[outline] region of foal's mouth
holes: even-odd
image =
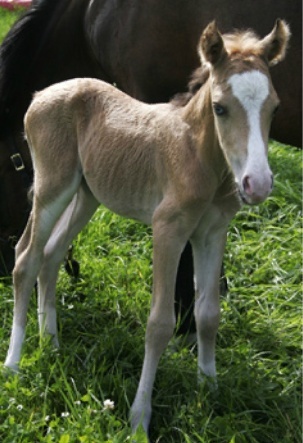
[[[249,198],[249,196],[246,196],[244,192],[238,186],[238,195],[241,202],[243,204],[251,206],[256,205],[259,203],[261,202],[259,201],[255,201]]]
[[[238,187],[238,194],[242,203],[247,205],[252,206],[260,204],[264,202],[268,196],[257,196],[251,197],[246,195],[245,192]]]
[[[245,204],[249,205],[252,203],[248,202],[248,201],[243,193],[242,193],[240,188],[238,186],[238,194],[242,203]]]

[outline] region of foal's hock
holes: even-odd
[[[148,105],[135,100],[106,83],[91,79],[75,79],[49,87],[36,95],[25,117],[25,127],[34,165],[34,194],[33,207],[27,226],[16,248],[16,263],[13,275],[15,302],[12,334],[5,365],[17,370],[25,331],[27,307],[34,284],[38,278],[40,332],[53,335],[54,344],[58,344],[55,303],[55,290],[58,270],[69,244],[88,221],[100,203],[119,214],[153,225],[154,280],[151,310],[147,325],[144,363],[136,396],[131,411],[131,421],[134,431],[141,423],[147,433],[150,421],[152,389],[159,359],[174,331],[174,288],[180,255],[187,241],[191,242],[194,256],[196,292],[195,315],[198,334],[198,373],[215,378],[215,342],[219,321],[219,278],[228,224],[243,202],[257,204],[265,200],[272,190],[273,178],[267,159],[267,146],[270,123],[279,102],[269,74],[269,67],[283,59],[290,34],[286,23],[278,19],[272,32],[260,41],[251,31],[222,36],[213,22],[202,33],[199,48],[201,62],[206,70],[205,82],[184,107],[168,104]]]

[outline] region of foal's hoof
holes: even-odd
[[[205,388],[209,390],[210,392],[216,394],[214,393],[218,392],[218,386],[217,377],[208,376],[203,373],[202,371],[198,371],[198,384],[203,388]]]
[[[149,438],[144,430],[142,425],[140,425],[137,429],[137,430],[132,433],[131,438],[131,443],[150,443],[150,439]]]
[[[5,362],[2,370],[3,374],[7,376],[12,375],[19,374],[19,368],[18,364],[11,363]]]
[[[149,425],[151,417],[151,406],[144,401],[140,400],[140,395],[135,400],[130,411],[130,415],[129,417],[131,425],[132,430],[131,441],[133,443],[149,443],[148,433]]]

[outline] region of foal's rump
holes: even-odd
[[[42,193],[44,200],[49,193],[49,199],[52,200],[54,195],[59,194],[61,190],[69,186],[72,177],[76,171],[81,172],[77,150],[77,141],[70,114],[67,112],[68,106],[66,106],[67,102],[61,99],[58,88],[54,88],[53,95],[47,89],[35,95],[34,99],[25,116],[24,121],[25,133],[29,146],[34,168],[34,195]],[[51,183],[42,179],[49,176],[49,171],[52,171],[52,178]]]

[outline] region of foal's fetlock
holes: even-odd
[[[131,425],[132,431],[132,442],[143,443],[148,442],[148,433],[149,425],[151,417],[151,406],[146,404],[146,401],[142,402],[137,399],[136,398],[131,408],[129,417]]]
[[[60,350],[59,349],[59,343],[58,339],[57,334],[53,334],[48,332],[46,330],[41,334],[40,335],[40,346],[41,348],[45,348],[50,347],[52,351]]]
[[[213,376],[207,375],[199,368],[198,367],[198,372],[197,376],[198,384],[202,389],[206,388],[209,391],[213,393],[216,393],[218,390],[218,385],[217,376]]]
[[[7,358],[3,365],[2,372],[5,376],[15,375],[20,373],[19,366],[19,364],[14,362],[10,362]]]

